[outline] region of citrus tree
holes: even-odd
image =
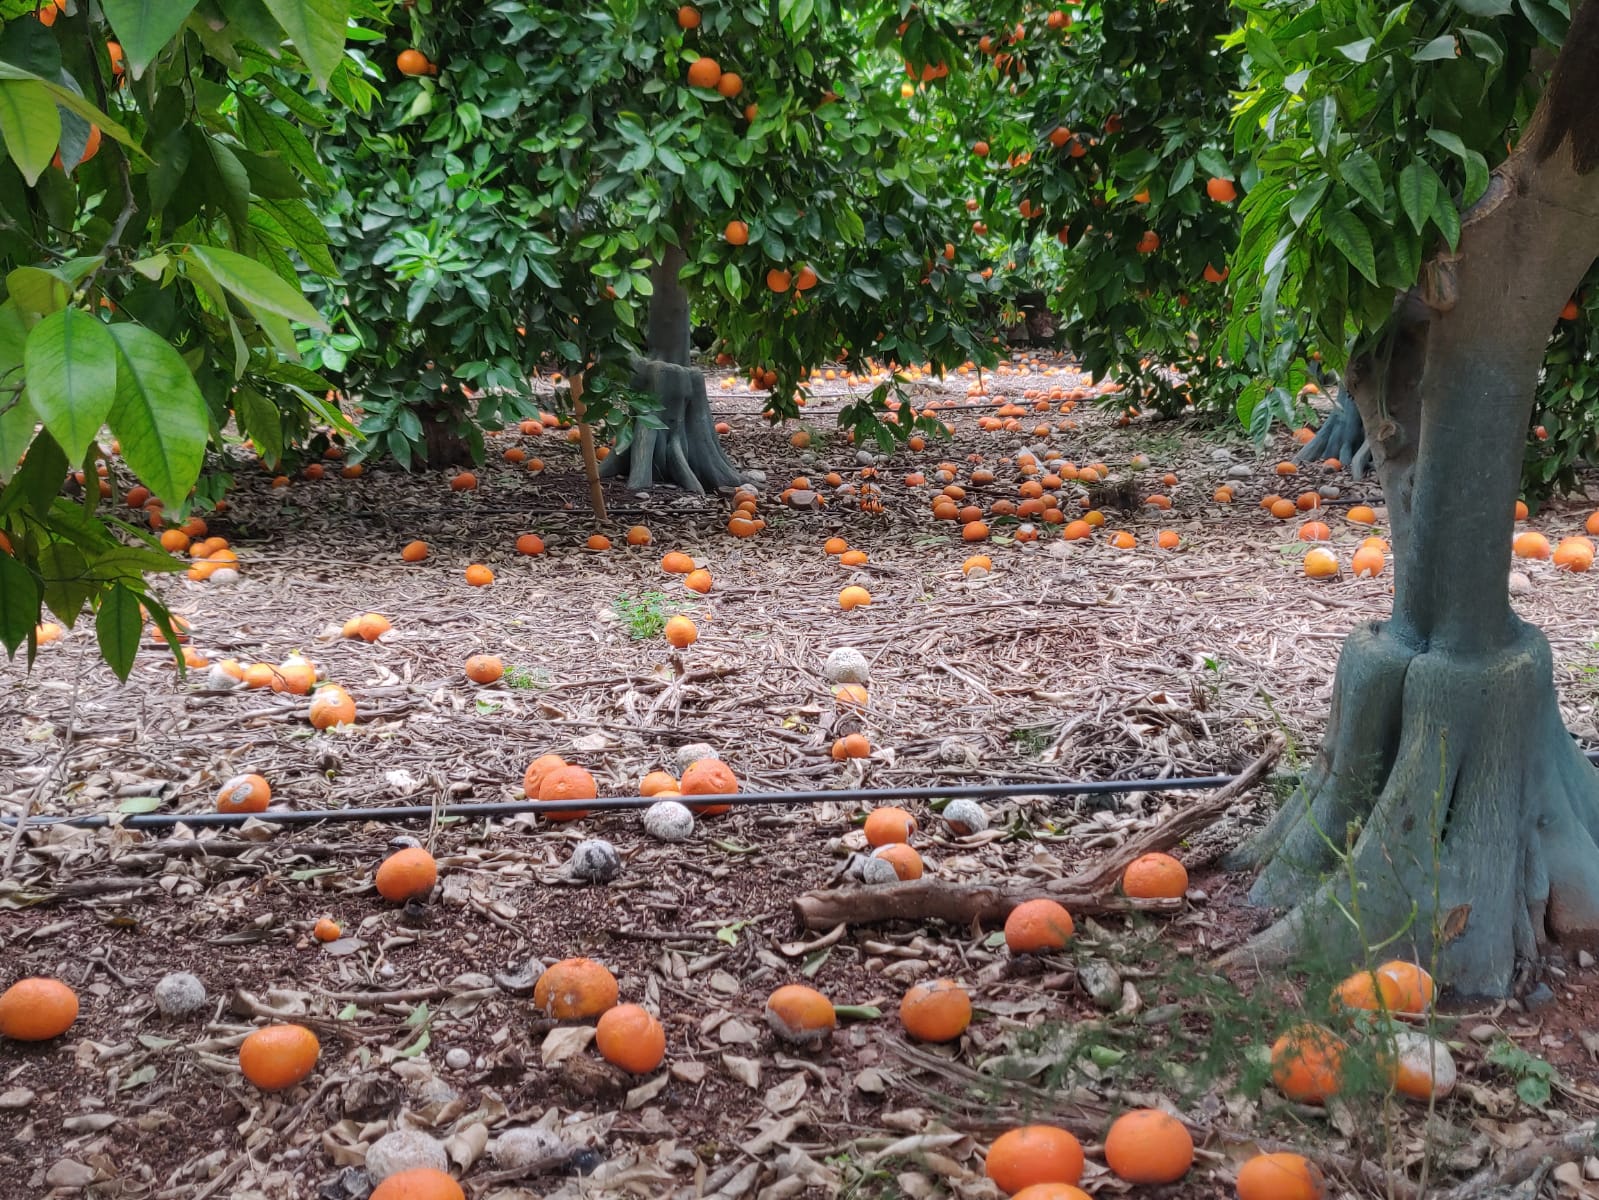
[[[1260,171],[1244,199],[1242,236],[1231,263],[1234,297],[1229,346],[1236,353],[1283,309],[1307,314],[1311,343],[1344,371],[1389,508],[1397,570],[1392,618],[1356,629],[1340,656],[1326,744],[1300,790],[1244,856],[1262,867],[1252,897],[1291,911],[1247,952],[1270,957],[1314,940],[1345,950],[1393,936],[1437,960],[1461,994],[1504,995],[1551,941],[1580,945],[1599,936],[1599,777],[1563,727],[1546,640],[1509,608],[1507,570],[1527,433],[1543,378],[1563,379],[1577,352],[1567,332],[1550,337],[1599,252],[1599,114],[1590,91],[1599,63],[1599,0],[1585,0],[1567,13],[1540,0],[1476,0],[1391,6],[1374,0],[1331,0],[1293,8],[1244,0],[1240,33],[1252,73],[1234,120],[1238,147]]]
[[[416,0],[409,30],[389,43],[387,103],[368,119],[349,119],[333,153],[350,181],[330,217],[354,262],[377,268],[324,306],[356,341],[334,345],[351,389],[370,390],[376,370],[396,368],[385,395],[411,399],[384,415],[386,449],[415,439],[417,407],[436,408],[439,383],[514,394],[538,365],[572,375],[579,416],[616,429],[619,445],[604,467],[642,488],[660,479],[696,492],[741,481],[714,434],[701,373],[691,360],[691,326],[697,319],[715,330],[718,350],[758,369],[775,420],[797,414],[805,371],[825,359],[861,366],[868,357],[942,368],[993,354],[979,306],[998,289],[962,248],[966,211],[927,146],[939,135],[920,86],[942,77],[916,46],[872,50],[870,33],[891,9],[823,0],[676,7],[650,0],[552,6],[527,0]],[[885,387],[847,406],[843,420],[882,442],[909,435],[912,421],[888,420]]]
[[[296,363],[296,326],[321,323],[300,290],[301,269],[331,270],[324,231],[305,198],[327,179],[305,131],[323,120],[326,97],[360,108],[372,95],[345,49],[351,17],[383,21],[384,9],[365,0],[172,0],[155,6],[130,0],[3,0],[0,37],[0,272],[0,640],[11,654],[26,643],[31,657],[42,607],[70,626],[88,608],[105,658],[125,678],[138,648],[146,611],[171,638],[168,616],[144,577],[182,567],[150,535],[218,492],[196,488],[209,444],[247,436],[268,466],[280,456],[284,439],[311,421],[348,425],[321,397],[326,381]],[[135,522],[118,517],[100,439],[106,429],[152,499]]]

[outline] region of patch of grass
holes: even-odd
[[[1142,430],[1130,440],[1135,451],[1149,456],[1153,465],[1158,466],[1162,472],[1170,468],[1164,464],[1181,456],[1186,447],[1184,435],[1180,432],[1171,430],[1156,431],[1150,430]]]
[[[1542,1110],[1550,1103],[1552,1085],[1559,1077],[1552,1065],[1506,1038],[1501,1038],[1491,1046],[1486,1056],[1486,1061],[1504,1071],[1512,1081],[1518,1098],[1531,1107]]]
[[[552,680],[549,672],[541,668],[529,668],[518,666],[510,666],[501,679],[504,686],[518,690],[540,690],[549,686]]]
[[[666,609],[668,601],[664,593],[657,591],[648,591],[635,596],[624,593],[617,598],[614,607],[633,640],[647,640],[661,635],[664,630],[668,616]]]
[[[1047,727],[1035,726],[1023,726],[1011,730],[1007,736],[1016,746],[1019,752],[1030,757],[1039,757],[1052,743],[1053,739]]]

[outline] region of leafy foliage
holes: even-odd
[[[115,490],[99,477],[104,427],[160,507],[147,524],[160,529],[165,511],[180,517],[193,505],[207,445],[219,443],[231,420],[270,466],[280,457],[285,435],[316,421],[349,427],[319,396],[326,381],[295,364],[295,324],[321,324],[298,283],[302,265],[330,267],[320,224],[307,204],[307,188],[323,178],[303,126],[322,112],[305,94],[312,80],[344,104],[363,106],[372,94],[343,57],[348,18],[384,20],[384,10],[367,0],[271,0],[263,6],[105,1],[104,5],[0,3],[0,134],[7,152],[0,168],[0,496],[0,640],[10,652],[33,643],[42,605],[70,627],[90,607],[102,652],[124,678],[138,649],[142,605],[165,631],[169,621],[144,576],[179,568],[148,533],[99,509]]]

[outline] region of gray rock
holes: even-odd
[[[685,841],[692,836],[695,822],[692,812],[684,805],[674,800],[657,801],[645,810],[642,823],[646,833],[657,840],[672,843]]]
[[[214,586],[230,586],[239,582],[241,578],[239,571],[231,567],[221,567],[212,572],[208,578],[208,582]]]
[[[460,1047],[456,1047],[449,1050],[445,1056],[445,1063],[448,1068],[457,1071],[466,1069],[472,1061],[470,1052]]]
[[[1228,478],[1239,479],[1246,479],[1251,477],[1254,473],[1253,468],[1246,464],[1233,464],[1227,468],[1226,475]]]
[[[1481,1024],[1473,1027],[1467,1035],[1474,1041],[1484,1044],[1492,1042],[1499,1036],[1499,1030],[1497,1026],[1490,1024]]]
[[[421,1131],[409,1129],[397,1129],[381,1137],[367,1150],[365,1164],[368,1175],[375,1184],[403,1171],[424,1168],[447,1171],[449,1166],[448,1158],[442,1142]]]
[[[956,798],[946,805],[941,815],[945,822],[956,835],[963,836],[984,832],[989,826],[989,820],[986,812],[980,804],[968,798]]]
[[[864,654],[859,650],[848,647],[839,647],[829,653],[824,666],[824,673],[829,682],[836,684],[853,683],[864,685],[870,683],[870,665]]]
[[[768,475],[764,470],[756,469],[748,469],[743,472],[744,477],[753,484],[763,484],[767,482]]]
[[[1529,577],[1521,571],[1512,571],[1509,576],[1508,583],[1508,589],[1511,595],[1524,595],[1532,592],[1533,586]]]
[[[166,1017],[180,1017],[192,1014],[205,1007],[207,1000],[206,990],[201,980],[189,972],[173,972],[165,975],[159,980],[152,991],[152,998],[158,1010]]]
[[[706,743],[692,743],[678,749],[675,756],[680,775],[696,762],[705,759],[718,759],[719,755],[715,748]]]
[[[76,1191],[84,1189],[98,1178],[98,1172],[95,1168],[72,1159],[61,1159],[54,1163],[45,1173],[45,1183],[50,1187]]]
[[[1231,451],[1225,448],[1217,448],[1212,450],[1210,457],[1211,461],[1219,465],[1224,464],[1230,464],[1233,459],[1233,455]]]
[[[861,449],[856,452],[856,461],[859,466],[870,466],[875,464],[876,456],[869,450]]]
[[[821,504],[819,495],[815,491],[802,489],[790,492],[786,502],[789,507],[800,510],[810,511],[819,509]]]
[[[1579,968],[1584,969],[1589,969],[1593,967],[1595,963],[1595,956],[1586,950],[1579,950],[1577,957],[1577,963]]]
[[[981,755],[977,747],[955,736],[950,736],[941,741],[938,751],[939,761],[946,765],[974,765],[980,761]]]
[[[1538,1011],[1555,1002],[1556,998],[1555,994],[1547,983],[1540,982],[1522,999],[1528,1013]]]
[[[1341,489],[1334,485],[1322,485],[1318,490],[1318,495],[1325,500],[1337,500],[1341,494]]]
[[[612,844],[603,839],[588,839],[578,844],[569,863],[569,871],[574,878],[591,882],[608,882],[620,873],[622,865],[619,853]]]
[[[854,866],[862,883],[870,885],[893,883],[899,882],[899,876],[892,864],[886,860],[872,856],[860,856]]]
[[[1105,1011],[1112,1011],[1118,1008],[1122,1001],[1122,980],[1118,972],[1108,963],[1102,960],[1090,959],[1079,964],[1077,971],[1078,981],[1097,1007]]]

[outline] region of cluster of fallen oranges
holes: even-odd
[[[1552,549],[1548,538],[1544,534],[1528,530],[1515,535],[1512,546],[1514,556],[1522,559],[1551,561],[1556,568],[1576,572],[1586,572],[1593,566],[1596,545],[1589,537],[1580,535],[1563,537]],[[1585,523],[1586,534],[1599,536],[1599,511],[1589,515]],[[1517,501],[1515,517],[1518,523],[1528,519],[1528,510],[1523,502]]]
[[[660,1019],[639,1004],[621,1002],[619,982],[606,966],[588,958],[566,958],[544,969],[534,986],[533,1007],[549,1020],[595,1023],[594,1047],[603,1060],[631,1075],[656,1071],[667,1058],[667,1038]],[[1037,1123],[1006,1132],[994,1140],[985,1158],[985,1172],[1001,1190],[1022,1200],[1080,1200],[1085,1157],[1080,1141],[1067,1130]],[[1115,1118],[1104,1138],[1105,1165],[1119,1178],[1133,1184],[1170,1184],[1186,1176],[1195,1158],[1192,1134],[1175,1116],[1155,1109],[1137,1109]],[[241,1075],[262,1091],[282,1091],[306,1081],[316,1069],[322,1047],[314,1032],[296,1023],[274,1023],[250,1032],[238,1046]],[[1322,1027],[1300,1025],[1272,1047],[1273,1081],[1290,1099],[1319,1104],[1337,1092],[1341,1041]],[[0,1036],[35,1042],[60,1037],[80,1013],[78,996],[60,980],[35,977],[19,981],[0,997]],[[974,1017],[971,997],[958,980],[940,979],[914,984],[901,997],[898,1016],[905,1035],[922,1042],[949,1043],[963,1036]],[[768,995],[763,1014],[774,1036],[791,1047],[814,1050],[827,1044],[838,1023],[838,1010],[824,994],[804,984],[783,984]],[[1393,962],[1345,981],[1336,997],[1351,1007],[1388,1012],[1423,1012],[1432,1000],[1432,979],[1412,964]],[[1300,1155],[1279,1153],[1258,1156],[1243,1166],[1236,1181],[1240,1200],[1322,1200],[1326,1187],[1314,1164]],[[1069,911],[1051,899],[1039,898],[1017,905],[1005,920],[1004,936],[1011,955],[1057,953],[1069,945],[1075,930]],[[428,898],[438,881],[437,863],[427,850],[414,846],[394,852],[379,865],[374,882],[379,895],[396,904]],[[1128,865],[1122,886],[1128,895],[1181,896],[1188,882],[1180,863],[1164,854],[1149,854]],[[523,789],[548,798],[593,797],[593,778],[583,769],[546,755],[530,765]],[[896,864],[920,861],[907,843],[918,827],[912,814],[900,808],[879,808],[867,816],[867,841]],[[460,1196],[459,1186],[443,1172],[420,1168],[389,1178],[372,1195],[379,1198]],[[730,771],[714,760],[701,760],[685,772],[682,794],[728,794],[737,784]],[[1399,1089],[1416,1095],[1405,1074],[1419,1069],[1429,1091],[1440,1072],[1412,1056],[1395,1067]],[[643,781],[641,793],[658,796],[679,794],[670,775],[658,771]],[[321,942],[339,937],[338,925],[324,917],[313,930]],[[706,779],[690,780],[703,765]]]

